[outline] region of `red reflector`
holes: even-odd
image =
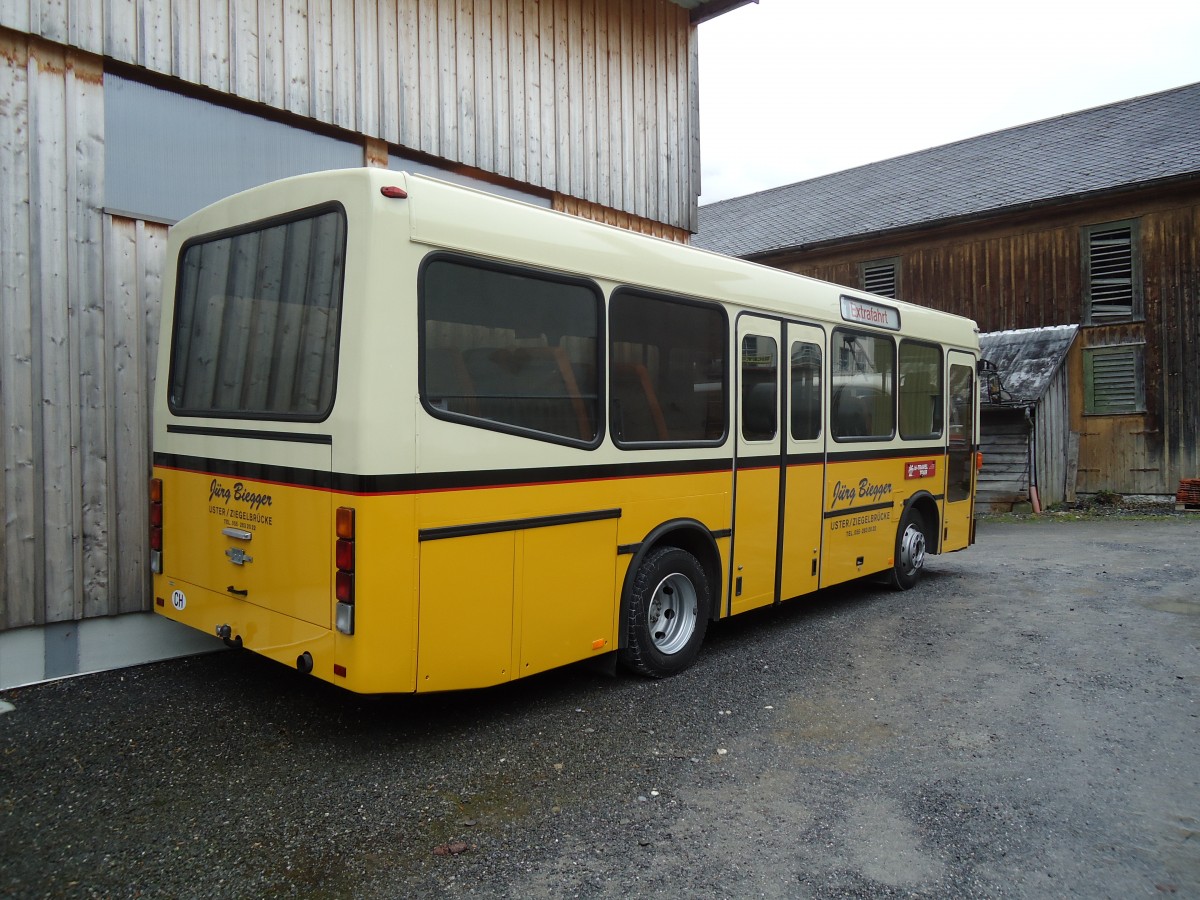
[[[343,603],[352,604],[354,601],[354,576],[352,572],[344,571],[338,571],[336,574],[335,591],[336,600]]]
[[[345,666],[338,664],[334,664],[333,669],[336,676],[346,677],[347,673],[347,670]]]
[[[152,478],[149,483],[149,489],[150,499],[152,502],[161,503],[163,494],[162,487],[162,480],[158,478]]]
[[[155,601],[157,606],[161,607],[165,606],[165,602],[164,598],[156,596]]]
[[[161,502],[155,502],[150,505],[149,515],[150,525],[157,527],[161,527],[163,523],[163,506]]]
[[[336,565],[339,570],[346,572],[352,572],[354,569],[354,544],[351,540],[339,539],[336,544]]]
[[[355,536],[355,512],[354,508],[344,507],[339,507],[336,511],[336,525],[335,532],[337,537],[347,539],[353,539]]]
[[[394,199],[404,199],[408,197],[407,192],[402,188],[398,186],[383,186],[380,191],[383,196]]]
[[[154,527],[150,529],[150,547],[152,550],[161,551],[163,547],[163,535],[161,527]]]

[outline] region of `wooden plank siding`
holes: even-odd
[[[1068,473],[1074,474],[1077,470],[1070,457],[1072,456],[1070,398],[1071,371],[1070,356],[1051,381],[1035,412],[1033,434],[1035,467],[1038,492],[1043,508],[1074,500],[1074,485],[1067,485]]]
[[[48,14],[45,0],[0,0],[0,24],[252,102],[266,104],[328,125],[594,204],[691,231],[695,229],[699,178],[696,45],[687,10],[668,0],[72,0],[70,17]]]
[[[0,630],[148,609],[146,480],[150,471],[148,438],[167,227],[108,216],[103,212],[104,132],[102,61],[86,53],[0,30],[0,196],[0,412],[4,466],[0,512]]]
[[[1022,410],[1004,410],[984,414],[981,423],[981,449],[986,464],[977,476],[977,507],[984,512],[1007,512],[1012,510],[1014,504],[1027,501],[1029,497],[1030,471],[1030,430]]]
[[[3,487],[0,491],[0,630],[149,609],[146,489],[149,466],[149,427],[166,228],[105,210],[105,59],[144,69],[146,81],[170,89],[175,78],[193,85],[192,94],[253,113],[255,103],[298,115],[361,142],[367,164],[386,165],[389,149],[441,158],[486,180],[529,185],[550,192],[556,209],[681,242],[695,226],[698,177],[696,42],[686,10],[666,0],[96,0],[0,0],[0,408]]]
[[[5,32],[0,34],[0,153],[5,161],[0,182],[0,327],[4,347],[0,363],[0,416],[4,420],[3,565],[0,574],[0,629],[145,608],[148,578],[144,555],[149,399],[146,385],[157,337],[146,334],[145,317],[156,316],[165,227],[141,226],[143,245],[115,253],[103,211],[103,86],[100,60],[62,46]]]
[[[1081,494],[1109,490],[1124,494],[1174,494],[1180,479],[1200,474],[1200,202],[1200,183],[1128,192],[1113,198],[1067,202],[1036,211],[861,240],[844,246],[776,254],[759,261],[839,283],[859,285],[859,264],[873,259],[900,258],[898,295],[903,299],[975,318],[983,332],[1080,323],[1083,315],[1083,271],[1080,230],[1084,226],[1128,219],[1140,220],[1144,319],[1129,324],[1081,327],[1079,345],[1082,349],[1124,342],[1144,342],[1145,414],[1111,416],[1083,415],[1082,362],[1073,356],[1070,384],[1070,429],[1080,437],[1076,487]]]

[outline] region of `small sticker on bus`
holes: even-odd
[[[905,475],[906,480],[934,477],[937,469],[936,460],[927,460],[925,461],[909,462],[906,464]]]
[[[183,611],[186,606],[186,597],[183,591],[179,589],[173,591],[171,600],[174,608],[178,611]]]

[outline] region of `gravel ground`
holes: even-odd
[[[573,667],[498,689],[429,697],[358,698],[247,654],[221,653],[5,692],[13,710],[0,716],[0,897],[547,897],[992,898],[1200,896],[1200,515],[1075,520],[1066,515],[1025,521],[982,521],[974,549],[930,560],[923,583],[905,594],[862,583],[714,626],[695,667],[662,683]]]

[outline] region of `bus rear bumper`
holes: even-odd
[[[259,606],[239,598],[166,577],[155,577],[155,611],[159,614],[224,640],[227,645],[243,648],[333,683],[343,683],[334,674],[335,635],[331,629]]]

